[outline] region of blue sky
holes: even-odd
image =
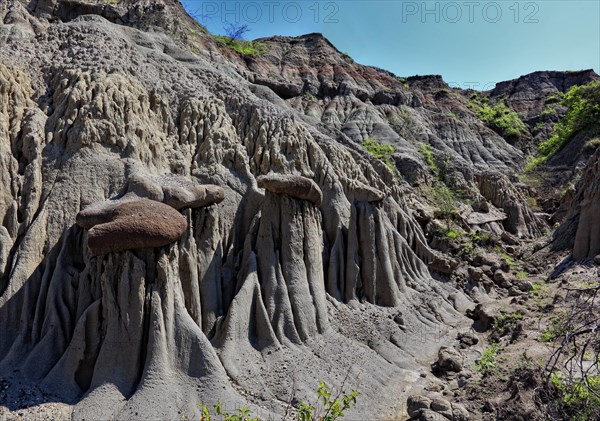
[[[600,74],[600,0],[488,1],[407,1],[397,0],[383,1],[349,0],[335,1],[297,0],[258,0],[254,1],[183,1],[184,6],[205,26],[213,33],[222,34],[225,23],[246,24],[252,29],[245,38],[250,39],[275,35],[299,35],[312,32],[321,32],[341,51],[346,52],[359,63],[377,66],[391,71],[400,76],[411,76],[417,74],[440,74],[451,85],[489,90],[498,81],[511,79],[536,70],[575,70],[592,68]]]

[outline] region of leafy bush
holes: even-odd
[[[393,146],[383,144],[378,142],[372,138],[366,138],[363,142],[362,146],[370,153],[376,158],[381,159],[391,170],[395,169],[391,161],[391,157],[395,150]]]
[[[554,399],[553,404],[560,406],[560,412],[568,419],[575,421],[586,421],[596,419],[600,416],[600,376],[589,376],[572,381],[572,378],[568,381],[561,372],[557,371],[551,373],[550,379],[558,399]]]
[[[451,240],[457,240],[463,237],[463,233],[458,230],[453,228],[441,227],[437,230],[437,232],[439,236],[447,238]]]
[[[515,267],[516,263],[515,259],[511,256],[503,252],[500,252],[499,255],[501,258],[505,260],[508,265],[511,269]]]
[[[251,417],[250,414],[251,411],[247,408],[237,409],[235,413],[230,413],[224,410],[222,402],[218,402],[211,407],[214,409],[214,415],[220,416],[223,421],[259,421],[259,419],[255,417]],[[212,416],[210,409],[207,405],[201,404],[196,405],[201,408],[201,416],[200,421],[211,421]]]
[[[397,77],[397,79],[405,88],[409,88],[409,83],[407,79],[403,77]]]
[[[434,213],[434,217],[446,220],[446,228],[450,230],[450,221],[456,216],[456,205],[457,201],[453,191],[448,186],[442,182],[438,181],[430,190],[430,197],[439,209]]]
[[[567,331],[567,314],[562,313],[552,316],[549,320],[548,327],[543,331],[541,333],[539,339],[542,342],[546,343],[553,342],[557,338],[564,335]]]
[[[469,238],[471,242],[475,245],[485,247],[489,247],[498,246],[499,242],[497,238],[492,236],[488,233],[484,232],[471,231],[469,234]]]
[[[230,37],[225,36],[215,35],[216,39],[226,44],[230,48],[244,55],[249,56],[258,56],[262,55],[266,53],[268,49],[266,44],[254,41],[247,41],[239,39],[235,39]]]
[[[511,313],[501,311],[500,315],[496,319],[494,323],[494,328],[501,336],[508,332],[512,330],[516,327],[518,321],[523,318],[523,314],[519,312]]]
[[[503,137],[510,138],[518,137],[526,132],[526,126],[516,112],[507,107],[503,101],[499,101],[490,106],[487,98],[482,98],[476,94],[471,95],[471,101],[468,105],[487,125]]]
[[[553,128],[553,135],[548,139],[540,144],[538,149],[539,155],[537,157],[529,159],[525,169],[527,171],[531,171],[564,148],[577,133],[588,130],[593,130],[596,135],[600,124],[600,82],[594,81],[584,85],[577,85],[570,88],[561,98],[561,104],[567,108],[566,113]]]
[[[298,421],[333,421],[344,416],[344,412],[356,405],[359,394],[356,390],[350,389],[348,393],[342,390],[336,397],[332,397],[332,388],[323,382],[320,382],[318,387],[317,394],[324,408],[320,411],[315,407],[311,405],[303,403],[299,406]]]
[[[350,388],[348,392],[342,389],[336,396],[332,396],[332,387],[321,381],[318,386],[317,393],[320,403],[318,408],[310,404],[302,403],[298,406],[297,421],[334,421],[340,418],[344,417],[346,411],[356,405],[359,394],[356,390]],[[201,410],[201,416],[200,421],[212,421],[212,416],[217,416],[219,420],[228,421],[260,421],[259,418],[251,416],[251,411],[247,408],[238,409],[232,413],[224,410],[222,402],[218,402],[210,407],[204,404],[197,405]],[[215,411],[211,414],[211,407]]]
[[[487,374],[498,368],[498,363],[497,359],[500,348],[498,344],[493,343],[486,348],[482,354],[481,358],[476,362],[475,367],[475,371],[480,372],[483,374]]]
[[[428,166],[437,178],[439,175],[439,169],[434,157],[432,149],[430,145],[426,144],[422,144],[419,150],[422,155],[424,158]]]

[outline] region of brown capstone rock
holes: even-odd
[[[146,199],[135,199],[101,203],[93,205],[79,212],[76,218],[77,224],[88,230],[88,245],[91,256],[98,256],[113,252],[118,252],[131,249],[161,247],[178,240],[187,228],[187,220],[172,207],[162,203]]]
[[[189,207],[194,208],[209,206],[213,204],[219,203],[225,199],[224,190],[222,187],[214,185],[200,185],[190,186],[186,188],[174,185],[168,185],[163,187],[164,197],[164,203],[176,209],[180,209]]]
[[[289,195],[294,198],[311,202],[317,206],[320,206],[322,202],[322,192],[316,183],[312,180],[302,176],[296,175],[289,175],[269,174],[257,178],[257,182],[258,186],[267,190],[272,193]]]

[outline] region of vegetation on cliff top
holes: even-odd
[[[578,133],[585,131],[589,131],[591,136],[598,134],[600,122],[600,82],[594,81],[584,85],[577,85],[570,88],[561,98],[561,104],[568,109],[565,114],[554,127],[552,136],[548,139],[540,144],[538,150],[539,156],[530,158],[525,171],[530,171],[539,165],[545,162],[565,147],[573,138]]]
[[[503,101],[499,101],[491,105],[489,103],[489,99],[475,93],[471,95],[471,100],[468,105],[489,127],[505,138],[515,138],[520,136],[526,132],[527,128],[516,112],[509,108]]]

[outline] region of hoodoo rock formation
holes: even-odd
[[[132,249],[161,247],[174,242],[182,236],[187,227],[187,222],[181,214],[171,207],[155,201],[144,199],[136,200],[134,199],[92,205],[79,213],[76,218],[77,224],[88,230],[88,245],[91,256],[95,256]]]
[[[459,262],[443,249],[434,250],[427,240],[435,229],[424,192],[441,182],[486,208],[469,222],[505,238],[535,238],[543,232],[546,222],[532,211],[525,197],[508,175],[524,167],[524,153],[492,130],[470,109],[468,96],[433,75],[401,80],[388,72],[359,64],[342,54],[320,34],[264,39],[266,54],[246,57],[219,41],[194,21],[177,1],[15,0],[0,2],[0,380],[14,385],[0,393],[0,405],[18,411],[24,393],[40,402],[60,402],[73,406],[72,419],[198,419],[198,403],[253,406],[265,417],[286,412],[290,402],[313,401],[318,380],[359,389],[362,403],[349,413],[354,419],[406,416],[397,405],[413,387],[431,387],[431,379],[420,376],[419,368],[435,360],[442,345],[449,346],[472,324],[463,314],[474,305],[472,292],[451,277]],[[590,256],[598,247],[597,194],[582,186],[576,256]],[[362,145],[367,139],[392,147],[393,153],[378,158]],[[597,180],[597,165],[584,177]]]
[[[596,151],[595,155],[590,158],[584,169],[580,179],[577,184],[573,195],[567,198],[566,208],[569,209],[561,225],[554,235],[553,246],[557,249],[573,249],[573,259],[579,260],[592,259],[600,253],[600,151]]]
[[[322,202],[322,193],[318,185],[311,180],[305,177],[294,175],[275,175],[272,174],[268,175],[257,177],[257,182],[258,186],[276,194],[285,194],[301,200],[306,200],[317,206],[320,206]]]

